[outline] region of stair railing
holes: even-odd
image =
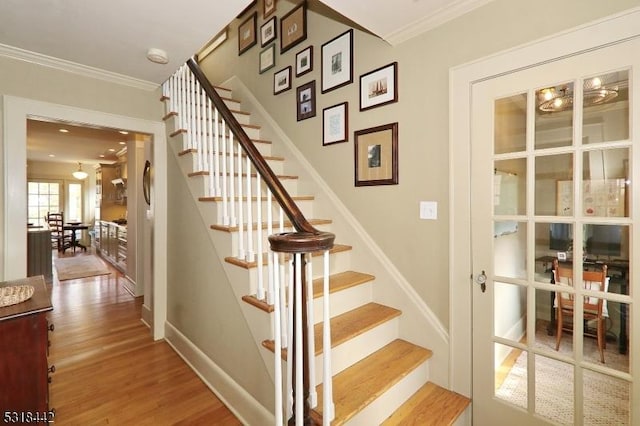
[[[193,154],[193,175],[205,176],[204,196],[219,202],[218,225],[237,229],[233,258],[247,262],[256,262],[256,280],[249,292],[273,307],[275,410],[276,424],[281,425],[284,417],[289,425],[311,424],[309,410],[317,406],[316,381],[323,380],[323,425],[329,425],[334,416],[332,390],[329,291],[329,250],[333,247],[335,236],[328,232],[319,231],[310,224],[237,119],[194,60],[191,59],[163,84],[163,98],[167,107],[167,117],[175,116],[177,129],[171,136],[183,134],[182,154]],[[317,379],[315,365],[312,256],[322,254],[323,322],[323,376]],[[287,350],[287,367],[284,398],[283,398],[282,350]],[[266,234],[270,250],[264,255],[263,241]]]

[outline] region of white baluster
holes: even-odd
[[[215,169],[214,154],[214,144],[215,136],[213,133],[213,120],[212,116],[214,108],[212,104],[212,100],[209,98],[207,98],[207,137],[209,171],[208,188],[208,192],[209,196],[216,196],[214,183],[215,181],[215,175],[218,171]]]
[[[200,82],[196,79],[195,81],[193,99],[193,108],[192,112],[194,117],[193,121],[194,141],[195,155],[193,155],[193,164],[192,169],[195,171],[202,171],[202,121],[200,103],[200,95],[201,87]]]
[[[330,271],[329,258],[329,250],[326,250],[323,255],[323,369],[323,426],[329,426],[335,415],[335,408],[333,399],[332,384],[331,347],[330,307],[329,278]]]
[[[234,148],[235,144],[234,140],[234,136],[231,131],[229,137],[230,138],[229,143],[229,177],[230,181],[229,188],[231,205],[230,206],[230,225],[234,227],[237,226],[236,208],[235,189],[236,176],[234,168],[235,161],[234,152]],[[242,201],[238,201],[239,204]]]
[[[207,102],[208,96],[203,88],[200,93],[201,95],[200,106],[201,104],[201,140],[202,152],[200,160],[201,162],[201,169],[205,171],[210,172],[208,163],[207,146],[208,146],[207,141],[208,134],[207,131]]]
[[[219,117],[219,113],[217,107],[214,114],[215,140],[215,152],[214,157],[215,165],[214,167],[216,171],[215,176],[215,195],[219,197],[221,193],[220,182],[220,138]]]
[[[227,143],[227,134],[226,123],[223,119],[222,124],[222,150],[221,154],[222,158],[222,171],[221,169],[222,177],[222,185],[223,217],[223,223],[226,227],[229,225],[228,200],[228,185],[227,164],[228,160]]]
[[[294,334],[293,326],[294,322],[293,320],[294,312],[292,300],[294,300],[294,279],[293,262],[294,256],[290,256],[289,264],[287,269],[288,275],[288,296],[286,300],[289,301],[287,308],[287,339],[291,342],[291,338]],[[288,341],[287,346],[287,393],[288,403],[287,418],[290,418],[293,414],[293,359],[294,355],[291,346]]]
[[[295,270],[295,290],[294,294],[295,300],[295,353],[295,362],[297,367],[295,370],[295,414],[296,426],[302,426],[304,403],[303,380],[303,364],[304,360],[303,353],[303,330],[306,325],[302,323],[302,281],[301,277],[302,265],[302,255],[299,253],[295,253],[295,260],[294,264]]]
[[[193,149],[193,114],[192,109],[193,87],[194,83],[193,82],[194,78],[192,73],[188,71],[187,78],[188,84],[186,90],[186,97],[187,115],[186,119],[187,127],[186,125],[187,135],[187,149]]]
[[[307,253],[307,259],[306,286],[307,293],[306,296],[307,320],[308,346],[308,360],[305,361],[309,363],[308,372],[309,370],[309,404],[311,408],[315,408],[317,405],[317,395],[315,377],[316,372],[315,367],[315,357],[314,320],[313,297],[313,274],[311,258],[311,253]]]
[[[247,206],[246,210],[247,216],[247,261],[252,262],[255,260],[255,252],[253,244],[253,225],[252,202],[251,195],[252,197],[251,180],[252,179],[251,172],[251,161],[247,155],[246,164],[246,186],[247,192],[246,196],[247,200]]]
[[[263,243],[262,230],[263,226],[262,221],[262,211],[261,188],[261,177],[258,172],[256,175],[256,218],[257,256],[257,266],[258,288],[257,295],[259,300],[263,300],[265,297],[264,279],[263,268]]]
[[[274,284],[275,280],[274,273],[274,265],[270,256],[269,255],[267,264],[268,270],[268,281],[267,304],[274,304]],[[267,235],[272,236],[273,232],[272,219],[273,221],[272,212],[272,194],[270,189],[265,185],[266,196],[267,198],[266,202],[267,204],[266,208],[267,216]]]
[[[274,343],[274,372],[275,394],[275,425],[283,425],[283,418],[282,413],[283,409],[282,396],[282,361],[281,354],[282,350],[281,345],[281,308],[279,294],[280,296],[279,286],[274,287],[275,296],[273,321]],[[273,262],[278,263],[278,253],[273,252]],[[276,271],[276,278],[277,276],[277,269]]]
[[[245,259],[246,254],[245,250],[244,239],[244,212],[243,189],[244,177],[242,163],[242,158],[240,144],[238,144],[238,181],[238,204],[239,208],[238,215],[238,234],[239,248],[237,256],[241,259]]]

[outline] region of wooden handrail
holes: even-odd
[[[242,147],[252,163],[271,191],[274,197],[292,223],[296,231],[311,234],[319,234],[320,232],[311,225],[306,219],[298,207],[264,159],[232,113],[206,77],[197,63],[192,58],[187,61],[189,67],[201,85],[203,89],[212,100],[215,106]]]

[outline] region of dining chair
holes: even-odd
[[[583,321],[596,320],[596,334],[589,333],[585,326],[584,334],[596,337],[601,362],[605,364],[604,353],[606,346],[605,326],[606,310],[606,302],[603,298],[591,296],[583,296]],[[557,325],[556,340],[556,351],[559,351],[563,330],[572,331],[573,319],[575,295],[560,288],[556,293],[555,301]],[[599,271],[583,271],[582,282],[583,289],[605,292],[608,290],[607,265],[603,264]],[[553,263],[555,284],[562,287],[574,287],[572,264],[563,265],[555,258]],[[572,319],[571,323],[565,324],[564,320],[565,316]]]
[[[48,212],[46,216],[46,221],[48,224],[51,231],[52,244],[56,247],[58,251],[63,253],[66,249],[71,247],[72,241],[72,236],[70,232],[64,231],[64,216],[63,212],[56,212],[52,213]]]

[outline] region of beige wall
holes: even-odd
[[[375,240],[447,328],[449,315],[448,255],[449,221],[448,114],[449,68],[559,32],[640,4],[639,0],[624,0],[605,2],[598,0],[533,1],[521,0],[497,0],[462,17],[395,47],[363,31],[356,30],[354,40],[354,83],[326,94],[320,94],[320,46],[348,29],[346,25],[324,17],[328,12],[316,2],[312,2],[308,17],[308,39],[282,55],[276,53],[276,66],[261,76],[258,72],[259,43],[239,57],[237,53],[237,19],[231,24],[228,41],[203,61],[203,68],[213,83],[220,83],[235,75],[244,82]],[[354,187],[353,130],[399,121],[399,186]],[[359,113],[359,75],[395,61],[399,62],[399,102]],[[322,109],[343,101],[349,101],[350,142],[322,147]],[[314,45],[314,71],[300,78],[293,78],[292,90],[273,96],[273,73],[295,63],[295,54],[310,45]],[[296,122],[295,87],[316,79],[317,117]],[[438,201],[438,221],[422,221],[417,218],[420,200]],[[282,1],[277,4],[279,18],[293,7],[293,3]],[[259,12],[258,28],[263,22]]]

